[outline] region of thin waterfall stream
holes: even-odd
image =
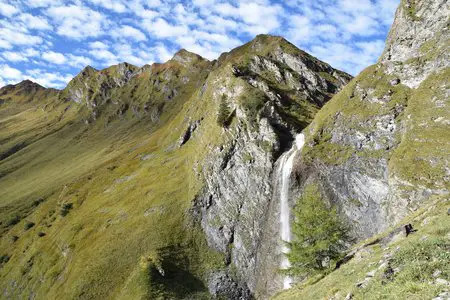
[[[282,253],[287,254],[289,251],[288,247],[283,242],[291,242],[290,214],[289,197],[290,179],[295,155],[303,148],[305,140],[304,134],[300,133],[295,138],[295,142],[289,151],[283,154],[280,159],[280,163],[278,171],[279,188],[280,206],[280,232],[282,243],[281,249]],[[290,276],[285,276],[283,280],[283,288],[287,289],[291,287],[292,279]],[[290,263],[285,254],[281,262],[281,269],[286,269],[290,267]]]

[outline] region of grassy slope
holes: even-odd
[[[338,144],[331,141],[331,132],[336,124],[336,120],[338,116],[345,120],[339,125],[345,124],[346,130],[356,130],[364,133],[374,129],[372,124],[367,123],[376,116],[382,116],[393,112],[398,106],[402,107],[407,105],[410,89],[402,84],[395,86],[391,86],[389,82],[395,77],[386,75],[383,68],[377,65],[365,69],[356,77],[339,93],[321,109],[309,127],[310,133],[307,137],[309,141],[304,149],[304,156],[308,159],[319,159],[329,164],[340,164],[345,162],[352,155],[371,156],[380,157],[389,155],[389,150],[378,150],[372,151],[364,149],[362,150],[355,149],[347,145]],[[360,90],[369,90],[372,92],[368,97],[374,97],[381,98],[391,92],[391,100],[386,103],[372,103],[361,98]]]
[[[354,248],[367,244],[372,244],[363,248],[358,251],[354,258],[340,268],[322,278],[318,277],[311,279],[275,296],[274,299],[344,299],[350,292],[355,299],[429,299],[444,291],[446,287],[435,283],[437,278],[449,280],[450,276],[450,223],[447,209],[450,202],[443,198],[432,198],[423,207],[401,222],[401,224],[411,223],[418,231],[406,238],[402,230],[392,238],[383,240],[392,232],[392,228],[377,236],[361,243]],[[369,272],[376,271],[374,276],[363,289],[355,284],[363,281]],[[386,279],[388,257],[391,257],[391,269],[398,269],[391,279]],[[442,272],[434,278],[433,273],[437,270]],[[373,244],[378,239],[382,240]]]
[[[445,100],[445,87],[450,70],[446,69],[430,76],[415,91],[401,84],[392,87],[389,82],[395,77],[385,74],[382,66],[376,64],[366,69],[356,77],[339,93],[319,111],[309,128],[308,140],[303,153],[306,160],[318,159],[328,164],[343,164],[353,155],[371,158],[386,158],[389,162],[390,174],[419,187],[438,188],[449,188],[443,180],[449,163],[445,160],[450,149],[448,142],[450,135],[446,121],[450,116],[448,104]],[[374,124],[369,122],[375,117],[394,113],[398,107],[406,108],[395,119],[397,125],[405,128],[395,136],[399,147],[375,150],[357,149],[350,145],[335,143],[331,141],[331,132],[335,126],[344,126],[348,133],[358,131],[364,133],[374,131]],[[390,94],[390,100],[385,103],[371,103],[366,100],[361,99],[360,90],[370,91],[369,97],[383,98]],[[339,116],[340,124],[335,123]]]
[[[161,116],[160,127],[145,119],[135,123],[132,118],[114,121],[105,128],[102,119],[88,128],[83,122],[77,120],[54,133],[41,138],[1,163],[0,168],[5,175],[0,182],[2,192],[1,205],[8,208],[2,217],[9,231],[2,236],[0,243],[1,255],[7,255],[11,258],[1,269],[1,290],[10,295],[25,297],[34,294],[41,297],[45,295],[55,298],[98,298],[133,295],[147,296],[151,293],[148,275],[152,268],[139,263],[142,258],[156,252],[162,258],[178,255],[179,259],[173,267],[163,260],[163,268],[171,269],[174,276],[187,276],[192,279],[170,278],[160,287],[154,289],[168,296],[181,291],[186,293],[205,292],[205,287],[198,277],[211,265],[217,266],[222,263],[221,257],[208,249],[200,232],[195,226],[185,224],[185,212],[199,187],[199,181],[193,175],[193,160],[199,160],[197,146],[204,147],[212,141],[199,141],[199,144],[188,143],[179,150],[176,144],[184,129],[185,115],[177,112],[183,109],[183,101],[169,107],[167,112]],[[39,121],[40,110],[22,112],[20,118]],[[63,205],[71,202],[73,207],[65,218],[60,215]],[[14,226],[7,226],[16,215],[24,219]],[[32,229],[24,230],[28,221],[36,224]],[[207,122],[212,125],[215,121],[215,115],[210,115]],[[171,287],[172,282],[185,282],[180,286]],[[44,202],[36,206],[35,199],[43,198]],[[212,126],[211,136],[216,135],[217,127]],[[196,107],[191,114],[205,112]],[[38,237],[37,232],[44,232],[46,236]],[[13,236],[20,237],[16,242],[11,241]],[[140,160],[146,155],[152,156],[147,160]],[[127,281],[128,276],[139,278]],[[18,286],[13,285],[13,280],[18,281]]]

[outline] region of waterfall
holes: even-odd
[[[281,251],[285,254],[289,251],[288,247],[282,241],[290,242],[291,240],[290,218],[289,197],[290,180],[294,158],[297,152],[301,150],[304,144],[304,134],[301,133],[296,136],[294,144],[289,151],[288,151],[281,156],[278,172],[279,188],[280,210],[280,232],[282,243]],[[291,288],[292,278],[286,275],[283,280],[283,288],[286,289]],[[281,269],[286,269],[290,267],[290,263],[287,257],[284,254],[281,264]]]

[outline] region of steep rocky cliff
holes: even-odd
[[[266,292],[266,281],[272,282],[272,289],[279,286],[279,279],[277,273],[278,266],[272,267],[263,277],[258,274],[261,262],[266,257],[279,254],[276,250],[264,251],[263,236],[267,221],[267,213],[274,193],[273,172],[278,155],[290,147],[295,133],[301,131],[311,120],[317,110],[350,79],[349,75],[338,71],[299,50],[283,39],[276,37],[260,36],[248,44],[220,57],[219,62],[227,65],[224,69],[207,80],[205,92],[215,98],[226,97],[233,109],[233,122],[223,131],[221,144],[212,150],[204,162],[202,175],[206,184],[196,201],[196,209],[210,246],[224,253],[227,258],[227,271],[212,275],[212,293],[228,295],[230,287],[213,277],[227,277],[233,275],[238,282],[243,283],[242,292],[245,299],[247,287],[252,293]],[[276,222],[267,226],[273,228],[278,226]]]
[[[449,3],[443,0],[417,1],[403,1],[397,11],[395,20],[389,35],[384,53],[377,64],[369,67],[355,78],[318,113],[310,126],[306,129],[307,145],[297,161],[296,174],[299,188],[313,182],[318,183],[329,200],[338,206],[342,215],[352,224],[354,234],[360,238],[367,238],[384,230],[418,208],[426,200],[435,195],[449,195],[450,170],[448,154],[450,150],[449,111]]]

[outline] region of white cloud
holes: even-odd
[[[150,7],[157,7],[162,5],[162,4],[160,0],[148,0],[144,1],[147,6]]]
[[[356,74],[366,67],[367,67],[375,62],[384,48],[384,41],[380,40],[376,40],[369,42],[361,42],[354,45],[347,45],[339,42],[325,43],[318,45],[311,46],[312,54],[329,63],[334,67],[340,69]]]
[[[252,3],[242,3],[239,7],[238,13],[246,23],[267,27],[268,32],[280,26],[279,19],[278,21],[279,15],[282,11],[282,7],[277,5],[273,6],[262,5],[254,2]]]
[[[231,19],[226,18],[216,15],[208,15],[206,18],[207,25],[204,27],[209,29],[209,31],[218,33],[222,33],[226,34],[227,31],[235,31],[240,28],[239,27],[240,24],[236,21]]]
[[[117,13],[123,13],[126,11],[126,7],[124,3],[122,1],[114,0],[88,0],[92,3],[96,5],[101,6],[108,9],[113,11]]]
[[[353,21],[345,24],[343,26],[349,33],[364,36],[369,36],[373,35],[377,33],[379,29],[378,26],[378,22],[370,17],[364,16],[365,15],[361,15],[354,18]]]
[[[155,22],[149,22],[145,19],[143,26],[151,33],[156,36],[160,38],[164,38],[173,37],[184,35],[188,33],[188,29],[186,26],[178,25],[174,25],[170,24],[165,20],[161,18],[157,18]]]
[[[97,41],[89,43],[89,47],[93,49],[108,49],[109,47],[108,45],[104,43],[99,41]]]
[[[300,43],[300,44],[307,40],[314,34],[314,30],[311,28],[312,24],[310,22],[308,18],[302,15],[296,15],[291,18],[291,22],[290,27],[287,32],[287,37],[295,43]]]
[[[47,10],[47,14],[58,24],[56,33],[69,38],[81,40],[90,37],[97,37],[103,35],[108,23],[107,18],[102,14],[87,7],[76,5],[65,6],[51,7]]]
[[[69,65],[76,68],[82,68],[93,63],[92,62],[88,57],[83,56],[79,56],[71,54],[69,54],[67,58],[67,61],[68,65]]]
[[[120,57],[120,60],[136,65],[143,65],[149,63],[154,60],[154,59],[151,53],[151,49],[146,51],[143,50],[136,47],[134,47],[129,44],[120,43],[113,46],[116,53],[116,57]]]
[[[206,41],[210,43],[214,43],[218,45],[223,48],[227,48],[230,49],[240,45],[241,42],[237,39],[224,34],[216,33],[211,33],[203,31],[199,31],[195,30],[191,32],[192,36],[200,40]]]
[[[27,45],[33,45],[40,44],[44,41],[41,37],[33,35],[28,34],[14,28],[7,28],[5,27],[1,28],[0,26],[0,47],[10,49],[12,45],[16,45],[20,46]]]
[[[39,51],[38,51],[33,48],[29,48],[25,49],[22,53],[24,56],[29,57],[36,57],[40,55]]]
[[[0,15],[6,16],[7,17],[11,17],[19,12],[19,11],[17,8],[10,4],[6,3],[2,1],[0,3]]]
[[[53,64],[57,64],[60,65],[65,63],[66,62],[66,58],[62,53],[52,52],[54,51],[50,51],[42,53],[42,59],[43,59]]]
[[[224,2],[224,3],[217,4],[215,7],[215,10],[219,15],[224,16],[234,16],[238,14],[238,9],[234,6],[229,3]]]
[[[380,40],[373,40],[375,41],[365,42],[360,42],[356,43],[356,45],[364,54],[366,56],[370,57],[370,61],[371,60],[377,59],[380,54],[384,49],[385,45],[384,41]]]
[[[31,14],[24,13],[19,16],[19,20],[20,20],[24,23],[26,27],[30,29],[47,30],[52,30],[53,28],[49,24],[45,18],[31,15]]]
[[[20,70],[13,68],[6,64],[2,64],[1,66],[0,64],[0,76],[5,79],[14,80],[18,80],[21,78],[22,74],[22,73]]]
[[[268,2],[248,2],[240,1],[237,6],[227,3],[216,4],[214,9],[217,14],[223,17],[229,17],[237,19],[243,23],[238,29],[254,35],[260,33],[268,33],[280,27],[280,19],[284,11],[281,5],[273,5]]]
[[[17,62],[26,61],[28,60],[27,57],[19,53],[10,51],[6,51],[2,53],[2,55],[7,61],[12,62]]]
[[[366,15],[370,13],[373,13],[375,8],[373,3],[369,0],[360,0],[356,1],[352,0],[339,0],[338,4],[342,11],[347,12],[348,12],[355,15],[358,14],[364,14]]]
[[[154,48],[154,49],[156,52],[160,62],[164,62],[167,61],[172,58],[173,54],[172,52],[167,49],[167,47],[162,44],[161,44]]]
[[[399,2],[398,0],[378,0],[376,10],[378,13],[378,15],[381,20],[385,26],[390,26],[394,17],[395,12]]]
[[[105,62],[109,65],[115,64],[119,62],[119,61],[118,57],[111,52],[107,50],[103,49],[94,49],[89,51],[89,54],[93,59],[98,60]]]
[[[144,33],[137,29],[131,26],[127,25],[123,25],[123,26],[116,30],[115,30],[113,35],[117,38],[129,38],[136,41],[145,41],[146,37]]]
[[[216,2],[215,0],[193,0],[193,5],[201,7],[210,6],[211,6],[217,3]]]
[[[2,39],[1,37],[0,39],[0,48],[7,49],[12,49],[12,45],[7,41]]]
[[[24,3],[30,7],[35,8],[47,7],[51,5],[55,5],[54,6],[62,4],[61,3],[61,1],[57,0],[28,0]]]

